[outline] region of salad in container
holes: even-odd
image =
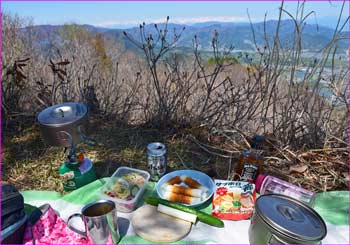
[[[116,171],[111,177],[109,181],[101,188],[100,194],[101,198],[113,201],[116,205],[117,210],[123,212],[132,212],[135,208],[140,198],[144,191],[146,185],[150,177],[149,173],[145,171],[127,167],[119,167]]]

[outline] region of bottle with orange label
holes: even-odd
[[[236,173],[234,180],[246,181],[251,183],[255,182],[257,177],[262,170],[264,162],[262,157],[260,153],[261,153],[262,147],[265,140],[264,136],[259,135],[257,135],[253,137],[252,148],[241,153],[238,164],[237,165],[235,169],[235,173]]]

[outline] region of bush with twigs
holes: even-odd
[[[344,1],[332,39],[320,52],[320,57],[311,61],[305,58],[302,43],[305,22],[314,12],[304,13],[305,2],[299,3],[295,15],[286,10],[282,1],[276,31],[267,34],[265,18],[263,33],[259,32],[251,26],[253,41],[256,47],[254,60],[248,53],[239,58],[232,55],[233,47],[221,48],[220,41],[221,34],[215,31],[211,40],[212,54],[208,60],[203,54],[197,36],[193,37],[192,53],[181,54],[176,48],[184,29],[169,31],[169,16],[163,24],[156,24],[151,28],[144,23],[139,26],[138,37],[124,31],[125,38],[142,53],[143,58],[136,52],[130,51],[101,34],[93,34],[82,26],[71,24],[64,25],[53,36],[49,29],[44,49],[36,44],[38,34],[33,31],[31,22],[9,14],[3,14],[3,49],[2,98],[3,130],[19,115],[34,117],[36,113],[51,105],[68,101],[79,101],[87,104],[91,112],[104,120],[123,122],[130,125],[144,125],[164,129],[191,129],[185,138],[210,155],[230,160],[226,177],[233,176],[231,161],[242,149],[250,147],[249,138],[255,134],[265,135],[267,140],[265,155],[266,163],[279,172],[304,174],[304,181],[316,181],[319,176],[324,177],[324,184],[309,186],[315,190],[326,190],[346,185],[349,178],[346,165],[348,140],[347,119],[350,108],[348,75],[349,69],[336,59],[337,42],[345,38],[342,33],[350,17],[342,24],[340,20],[345,6]],[[294,22],[294,34],[290,43],[281,43],[280,30],[281,21],[284,14]],[[256,41],[257,35],[263,36],[263,46]],[[321,94],[325,88],[331,94],[327,97]],[[323,163],[332,162],[319,173]],[[298,77],[298,72],[303,67],[304,75]],[[325,70],[330,62],[330,71]]]

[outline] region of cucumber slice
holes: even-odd
[[[161,204],[189,213],[196,215],[199,221],[217,227],[221,228],[224,227],[224,222],[221,220],[215,217],[201,211],[199,211],[190,207],[185,206],[181,204],[172,202],[158,198],[154,197],[145,197],[145,202],[151,205],[157,206],[157,205]]]
[[[138,192],[140,189],[137,185],[133,185],[130,190],[131,196],[134,197],[135,197]]]

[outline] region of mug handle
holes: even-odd
[[[85,239],[89,238],[87,236],[87,229],[86,224],[83,218],[82,214],[78,213],[77,213],[70,215],[67,221],[67,226],[73,231],[77,233],[82,236],[83,236],[84,240]],[[69,223],[72,218],[74,218],[75,217],[80,217],[82,220],[84,224],[85,231],[83,232],[73,226]]]
[[[95,146],[97,145],[97,141],[94,139],[87,137],[82,130],[82,128],[80,124],[78,127],[78,131],[80,134],[81,140],[86,144],[90,146]]]
[[[57,133],[58,137],[62,140],[67,140],[61,135],[66,135],[68,138],[69,143],[70,147],[69,158],[72,156],[75,156],[75,147],[72,136],[67,132],[65,131],[60,131],[58,132]]]

